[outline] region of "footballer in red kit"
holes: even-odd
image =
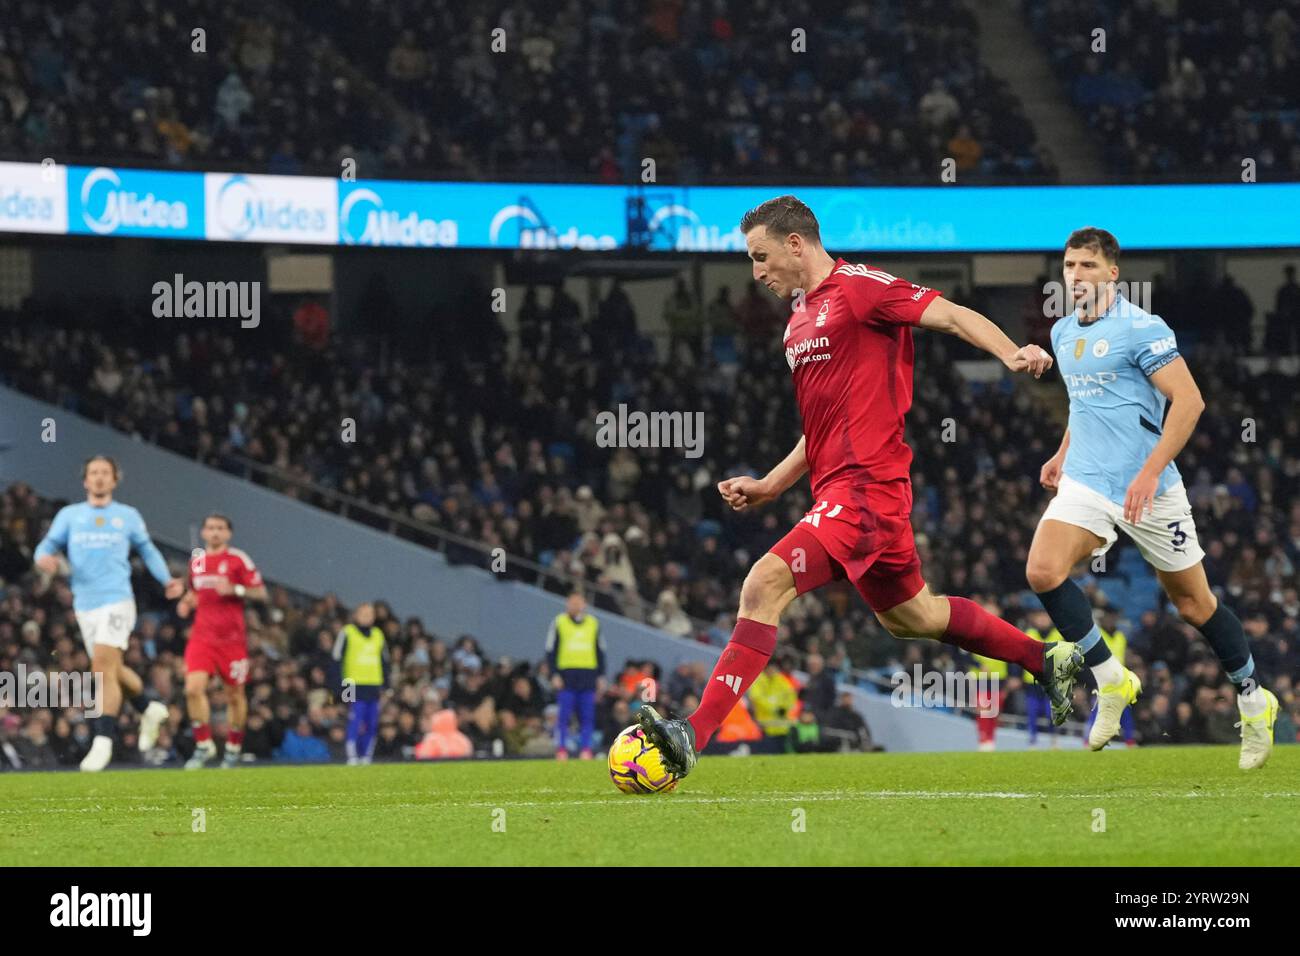
[[[233,528],[229,518],[214,513],[205,519],[201,533],[206,547],[191,558],[187,591],[177,607],[181,618],[195,612],[185,653],[187,710],[194,734],[195,750],[186,767],[197,770],[217,755],[209,721],[208,685],[214,674],[224,683],[229,701],[229,729],[223,761],[227,767],[238,764],[247,714],[247,702],[244,691],[249,666],[244,608],[247,600],[266,601],[267,589],[249,554],[229,545]]]
[[[908,282],[880,270],[838,259],[829,276],[803,298],[803,308],[793,312],[784,337],[786,359],[793,376],[796,399],[804,426],[804,450],[815,504],[810,512],[773,550],[791,564],[799,553],[815,562],[811,572],[794,574],[797,594],[817,588],[834,577],[847,575],[874,610],[887,610],[915,596],[924,585],[911,533],[910,449],[904,441],[904,417],[911,404],[913,359],[912,329],[940,292]],[[807,537],[815,538],[821,545],[808,547]]]
[[[1019,665],[1038,679],[1052,700],[1054,722],[1063,724],[1070,712],[1070,695],[1084,660],[1073,642],[1039,643],[969,599],[936,595],[925,584],[912,535],[911,450],[904,440],[905,415],[911,406],[915,328],[949,333],[999,358],[1009,371],[1040,375],[1053,365],[1051,357],[1037,345],[1019,347],[985,316],[944,299],[938,291],[915,284],[875,267],[833,258],[823,248],[815,214],[795,196],[780,196],[749,211],[741,220],[754,279],[790,305],[791,316],[782,341],[804,432],[788,456],[762,478],[739,476],[718,482],[718,492],[736,512],[772,501],[808,473],[814,505],[797,525],[751,568],[742,586],[736,626],[694,713],[684,719],[661,716],[649,705],[638,710],[638,722],[677,774],[687,775],[714,732],[765,667],[775,648],[779,617],[795,596],[847,577],[894,637],[936,639],[974,653]]]

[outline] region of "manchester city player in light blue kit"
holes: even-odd
[[[111,499],[120,475],[115,462],[101,455],[89,459],[82,469],[87,501],[61,508],[35,552],[35,565],[43,572],[54,575],[59,570],[58,551],[68,556],[76,617],[96,674],[103,674],[102,715],[94,720],[94,740],[79,768],[84,771],[101,771],[111,760],[118,716],[124,693],[141,713],[140,750],[149,750],[156,742],[159,728],[169,713],[165,705],[144,696],[142,679],[123,663],[123,656],[136,621],[136,607],[131,587],[129,555],[133,546],[170,599],[178,598],[185,588],[181,579],[172,577],[164,559],[150,539],[138,510]]]
[[[1057,492],[1040,520],[1028,557],[1027,578],[1066,641],[1076,642],[1098,681],[1097,715],[1088,739],[1092,750],[1102,749],[1117,732],[1122,713],[1141,693],[1139,678],[1113,657],[1093,620],[1089,599],[1069,577],[1071,567],[1091,554],[1104,553],[1115,541],[1118,526],[1134,541],[1182,617],[1207,639],[1237,690],[1242,741],[1239,768],[1260,768],[1271,755],[1279,700],[1257,683],[1248,642],[1238,617],[1218,601],[1208,585],[1189,501],[1174,459],[1192,434],[1205,403],[1166,321],[1139,308],[1117,291],[1119,246],[1113,234],[1089,226],[1071,233],[1063,254],[1064,287],[1075,308],[1052,326],[1052,346],[1069,395],[1069,423],[1059,450],[1042,468],[1040,483]]]

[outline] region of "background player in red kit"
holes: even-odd
[[[809,207],[791,195],[763,202],[740,220],[756,280],[793,306],[783,343],[805,432],[790,454],[763,478],[737,477],[718,482],[719,493],[735,511],[772,501],[808,471],[815,504],[802,521],[752,567],[743,584],[736,627],[709,680],[697,710],[686,719],[666,719],[644,705],[637,720],[679,775],[688,773],[715,730],[765,666],[774,649],[780,613],[798,595],[846,575],[894,637],[936,639],[974,653],[1020,665],[1039,679],[1052,701],[1054,722],[1063,723],[1070,711],[1069,697],[1084,658],[1072,642],[1039,643],[968,599],[933,595],[923,580],[911,530],[910,449],[903,440],[904,416],[911,406],[914,326],[950,333],[998,357],[1012,371],[1029,371],[1037,377],[1052,366],[1050,355],[1035,345],[1018,348],[999,328],[979,313],[944,300],[936,290],[916,285],[869,266],[833,259],[821,245],[818,222]]]
[[[233,527],[228,517],[214,513],[205,518],[201,534],[205,545],[205,552],[190,559],[189,589],[177,606],[181,618],[197,608],[185,654],[187,711],[193,727],[196,749],[185,768],[199,769],[217,755],[209,721],[208,686],[212,675],[217,674],[226,687],[229,703],[229,731],[222,765],[229,767],[238,763],[247,715],[247,702],[244,689],[248,674],[248,658],[244,606],[246,600],[266,601],[268,593],[259,572],[248,554],[229,545]]]

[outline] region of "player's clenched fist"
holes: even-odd
[[[1040,485],[1049,490],[1058,490],[1062,468],[1062,460],[1060,456],[1055,456],[1043,465],[1040,474]]]
[[[1028,371],[1037,378],[1052,367],[1053,359],[1044,349],[1035,345],[1028,345],[1021,348],[1005,361],[1006,366],[1013,372]]]
[[[775,497],[762,481],[748,476],[741,476],[720,481],[717,486],[720,494],[732,509],[738,511],[743,510],[747,507],[761,505]]]

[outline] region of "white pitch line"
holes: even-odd
[[[624,795],[585,799],[547,801],[483,800],[442,802],[435,799],[420,803],[407,802],[381,805],[384,810],[426,810],[431,809],[608,806],[670,806],[684,804],[795,804],[813,802],[846,802],[880,800],[937,800],[960,799],[1025,800],[1120,800],[1136,797],[1148,799],[1230,798],[1251,797],[1292,799],[1300,798],[1300,791],[1253,793],[1192,792],[1094,793],[1053,794],[1000,791],[891,791],[829,792],[807,794],[757,793],[739,797],[715,797],[680,794],[665,795],[661,801],[636,800]],[[215,813],[225,810],[241,812],[345,810],[350,809],[375,809],[375,803],[220,805],[211,808]],[[109,808],[116,811],[184,813],[185,807],[148,805],[119,806]],[[105,807],[99,804],[87,807],[42,808],[38,813],[95,813],[104,811]],[[28,809],[0,808],[0,814],[30,814]]]

